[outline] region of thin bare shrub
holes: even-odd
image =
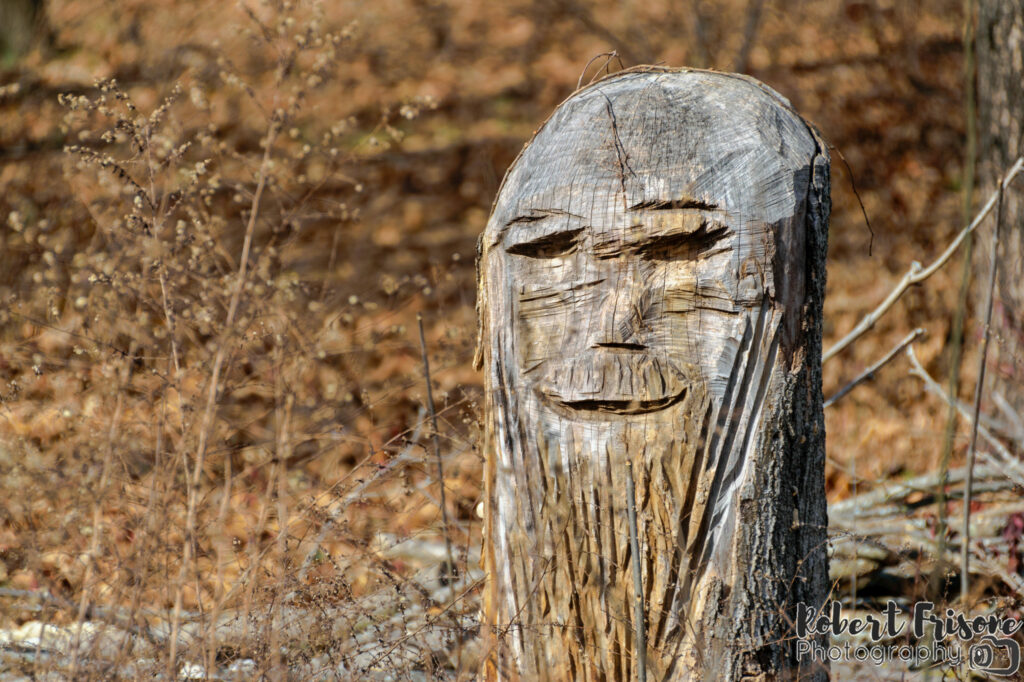
[[[473,581],[466,571],[467,527],[445,527],[459,565],[415,577],[440,536],[412,537],[400,522],[389,536],[376,533],[379,516],[414,516],[439,495],[436,471],[421,465],[432,428],[417,420],[376,447],[346,432],[345,422],[372,417],[373,403],[351,362],[351,348],[369,341],[350,315],[340,312],[332,274],[364,189],[350,174],[363,145],[383,146],[402,137],[399,124],[433,105],[422,98],[390,103],[368,135],[353,136],[355,121],[309,110],[310,96],[330,81],[353,43],[354,26],[331,27],[318,4],[270,3],[244,12],[241,25],[253,50],[273,61],[244,69],[218,52],[170,86],[162,100],[147,108],[127,86],[104,79],[90,93],[61,95],[67,144],[64,176],[88,212],[80,247],[68,261],[59,247],[46,251],[49,307],[41,316],[34,300],[16,301],[11,314],[18,322],[48,330],[51,351],[36,367],[41,377],[60,367],[65,396],[87,396],[56,415],[61,432],[13,465],[12,475],[26,485],[13,522],[42,550],[27,563],[55,580],[44,589],[10,593],[39,607],[14,661],[26,672],[52,671],[75,679],[149,676],[184,677],[337,676],[457,667],[461,606],[453,603]],[[334,232],[329,256],[310,268],[307,233],[327,226]],[[474,457],[471,442],[452,443],[446,435],[443,462]],[[231,131],[215,124],[214,106],[230,106],[244,125]],[[371,331],[376,344],[405,336],[402,326]],[[45,245],[45,226],[27,227],[17,212],[8,218],[13,230],[36,229]],[[446,400],[441,418],[456,419],[467,405]],[[50,495],[60,523],[42,519]],[[324,461],[320,468],[299,467],[313,458]]]

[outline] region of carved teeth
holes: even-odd
[[[574,410],[586,410],[624,414],[635,414],[663,409],[681,400],[691,380],[670,358],[616,345],[606,349],[602,344],[575,357],[547,361],[548,366],[537,384],[538,393],[549,400]]]

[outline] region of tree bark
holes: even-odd
[[[783,97],[751,78],[714,72],[641,67],[604,79],[574,94],[555,111],[508,171],[478,249],[479,356],[486,388],[484,567],[487,574],[484,615],[492,646],[484,671],[487,679],[570,680],[633,680],[642,656],[649,679],[827,679],[827,667],[799,657],[794,629],[796,603],[819,607],[828,594],[821,377],[821,323],[829,201],[829,161],[826,145]],[[628,465],[635,479],[636,531],[631,534]],[[641,595],[634,593],[634,566],[640,566]],[[634,646],[643,627],[645,651]],[[633,618],[638,600],[643,621]]]
[[[1020,0],[980,0],[976,36],[977,54],[979,155],[979,181],[984,198],[996,190],[1001,176],[1024,152],[1024,3]],[[988,358],[991,383],[986,395],[986,410],[1003,424],[1003,434],[1010,437],[1019,449],[1024,449],[1024,287],[1024,185],[1019,178],[1004,192],[1001,235],[997,259],[998,266],[992,322],[992,340]],[[988,226],[981,239],[975,282],[988,282],[990,246],[993,227]],[[983,311],[986,294],[983,286],[977,286],[976,310]]]

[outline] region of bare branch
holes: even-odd
[[[923,268],[919,262],[914,261],[899,283],[884,301],[862,319],[852,331],[829,349],[823,353],[823,363],[836,355],[869,330],[895,303],[911,285],[921,282],[929,277],[945,264],[967,236],[975,230],[987,216],[995,205],[998,194],[997,190],[989,199],[970,225],[963,229],[948,247],[933,263]],[[1007,172],[999,187],[1006,187],[1024,168],[1024,157],[1020,157]]]
[[[448,579],[451,590],[451,604],[455,604],[457,600],[455,588],[455,579],[457,571],[451,544],[450,528],[447,510],[443,464],[439,441],[437,415],[432,393],[431,378],[422,314],[417,312],[417,319],[419,335],[426,385],[428,408],[431,416],[432,442],[437,465],[437,472],[439,487],[439,497],[448,567]],[[456,660],[461,662],[461,649],[462,635],[458,632],[457,637],[459,652]],[[455,622],[456,628],[459,623]]]
[[[980,434],[992,447],[995,454],[981,452],[982,459],[995,465],[1002,467],[1003,473],[1017,485],[1024,487],[1024,464],[1010,453],[1006,446],[995,437],[989,430],[979,423],[977,427]],[[958,412],[966,419],[970,421],[971,417],[966,408],[948,394],[931,376],[918,361],[912,344],[906,347],[906,353],[912,365],[911,374],[923,380],[928,391],[941,398],[948,403],[956,404]]]
[[[895,346],[882,358],[876,362],[850,382],[843,387],[824,402],[824,407],[827,408],[842,398],[851,391],[859,384],[873,379],[876,372],[889,362],[901,351],[911,343],[918,337],[926,333],[923,328],[917,328]]]
[[[975,387],[971,436],[968,451],[967,472],[964,497],[963,542],[961,548],[961,602],[966,603],[969,584],[968,574],[970,557],[969,549],[970,535],[970,510],[974,465],[976,452],[980,407],[985,378],[986,360],[991,334],[991,322],[996,274],[998,267],[997,257],[1003,212],[1003,188],[1001,184],[998,193],[995,233],[991,243],[991,252],[992,264],[989,274],[986,305],[986,312],[982,350],[979,360],[978,380]]]

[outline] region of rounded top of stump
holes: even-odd
[[[495,202],[488,231],[500,230],[521,205],[535,204],[555,195],[569,196],[597,183],[619,182],[626,207],[662,201],[668,196],[720,206],[738,216],[771,223],[793,215],[801,208],[815,155],[823,153],[823,144],[809,124],[795,112],[787,100],[771,88],[750,77],[706,70],[641,67],[610,75],[575,92],[555,109],[510,167]]]

